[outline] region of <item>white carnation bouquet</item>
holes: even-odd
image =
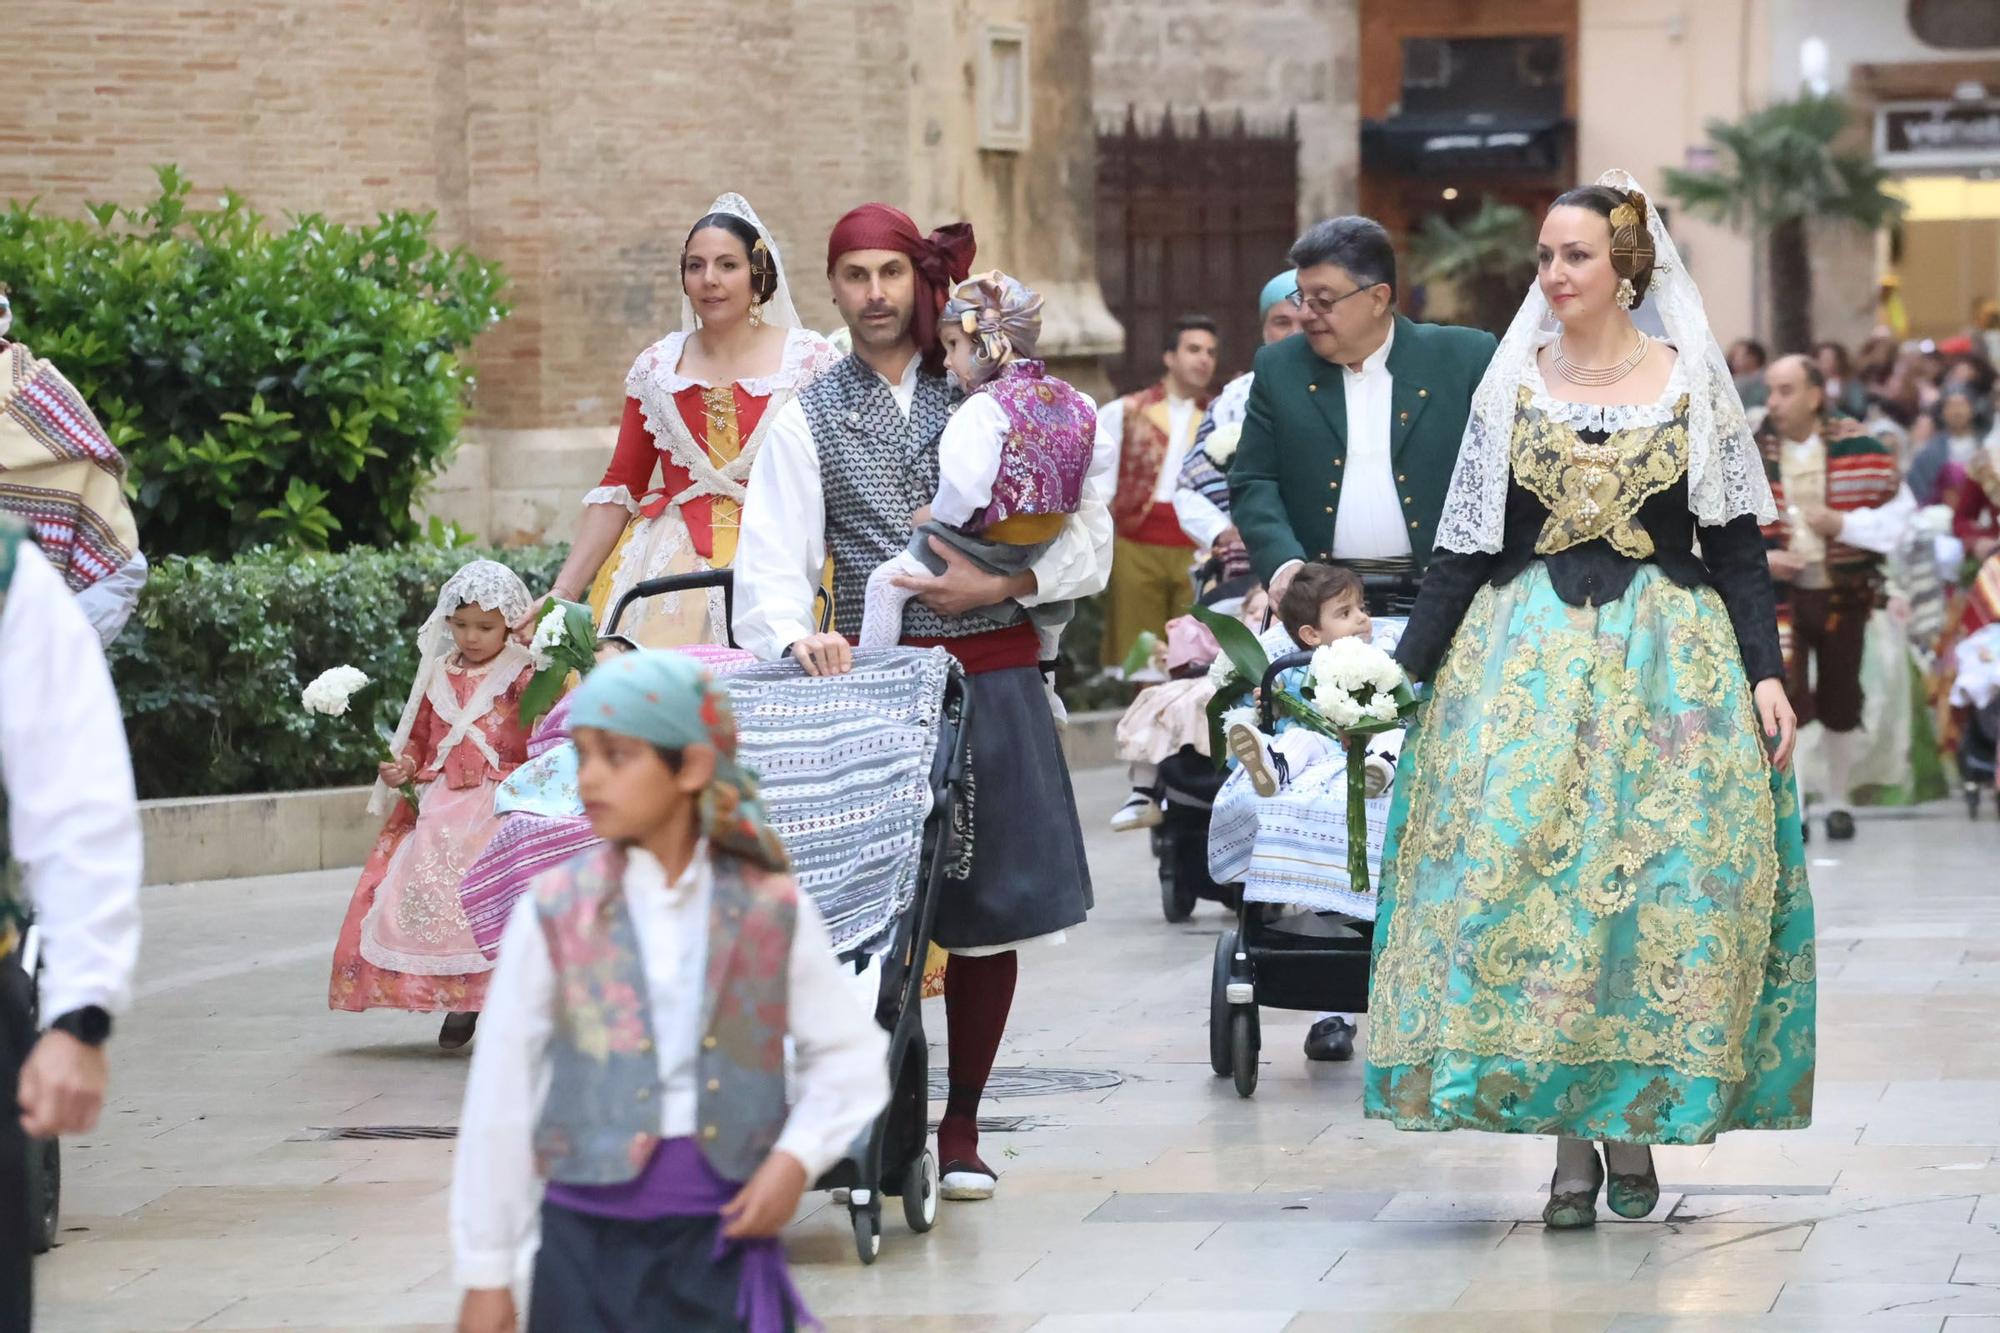
[[[301,693],[300,703],[307,713],[317,716],[343,717],[348,715],[356,697],[375,683],[366,673],[352,665],[341,665],[326,669],[305,686]],[[385,747],[391,750],[390,762],[400,757],[393,753],[393,737],[387,728],[378,724],[376,730]],[[413,783],[406,783],[397,790],[414,809],[419,801]]]
[[[1416,707],[1416,695],[1404,672],[1386,651],[1360,638],[1345,638],[1323,645],[1314,652],[1297,692],[1273,680],[1258,710],[1265,720],[1285,717],[1340,742],[1347,755],[1349,846],[1349,875],[1356,892],[1369,892],[1370,880],[1366,859],[1367,839],[1365,753],[1368,738],[1403,726]],[[1209,673],[1218,688],[1209,708],[1212,755],[1226,755],[1221,733],[1228,723],[1239,718],[1269,672],[1270,658],[1253,633],[1234,619],[1197,608],[1191,612],[1214,632],[1223,652]]]
[[[593,617],[587,605],[551,598],[534,632],[528,648],[534,660],[535,674],[522,693],[519,714],[523,727],[531,733],[535,724],[560,698],[572,674],[587,674],[595,663],[597,637]]]
[[[1226,471],[1237,449],[1242,431],[1242,423],[1232,423],[1216,427],[1204,443],[1203,451],[1213,465]]]

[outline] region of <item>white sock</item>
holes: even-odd
[[[918,559],[905,551],[885,562],[870,575],[865,589],[863,620],[857,644],[862,649],[888,648],[896,646],[901,639],[903,610],[913,595],[909,590],[897,587],[890,580],[901,575],[924,575],[929,572]]]
[[[1591,1141],[1566,1137],[1558,1138],[1556,1169],[1552,1192],[1557,1193],[1588,1192],[1601,1183],[1601,1167],[1598,1161],[1596,1146]]]
[[[1825,807],[1827,813],[1849,809],[1851,774],[1862,733],[1857,730],[1846,732],[1824,731],[1822,745],[1826,766],[1826,780]]]

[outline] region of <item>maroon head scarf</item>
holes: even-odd
[[[915,273],[916,301],[910,329],[926,371],[934,375],[943,373],[943,355],[937,332],[939,316],[954,286],[969,276],[976,246],[970,223],[948,224],[924,237],[910,217],[892,206],[870,202],[847,212],[833,228],[828,243],[828,271],[830,275],[840,255],[859,250],[891,250],[911,257]]]

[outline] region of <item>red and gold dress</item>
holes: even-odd
[[[357,885],[336,943],[329,992],[330,1009],[354,1011],[376,1008],[462,1012],[482,1009],[492,963],[480,950],[460,902],[459,883],[499,826],[493,802],[499,783],[527,759],[527,734],[520,724],[519,699],[534,674],[515,665],[519,672],[458,743],[437,758],[453,729],[427,698],[420,707],[405,756],[418,765],[419,810],[399,799],[381,831]],[[444,681],[462,708],[471,701],[494,663],[483,667],[444,666]]]
[[[640,354],[627,378],[628,395],[614,457],[599,486],[584,497],[585,504],[617,503],[632,515],[622,537],[599,571],[588,600],[601,626],[621,596],[638,582],[666,575],[729,566],[735,551],[745,482],[775,410],[841,357],[832,345],[811,330],[788,329],[781,368],[772,375],[713,386],[681,375],[678,370],[688,333],[673,333]],[[646,647],[726,642],[722,597],[675,594],[634,602],[618,629]]]

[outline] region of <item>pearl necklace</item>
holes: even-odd
[[[1651,341],[1645,333],[1639,332],[1635,348],[1617,364],[1607,367],[1585,367],[1574,365],[1564,354],[1562,341],[1559,337],[1554,344],[1552,354],[1553,364],[1559,375],[1572,384],[1587,387],[1603,387],[1616,383],[1630,375],[1644,359]]]

